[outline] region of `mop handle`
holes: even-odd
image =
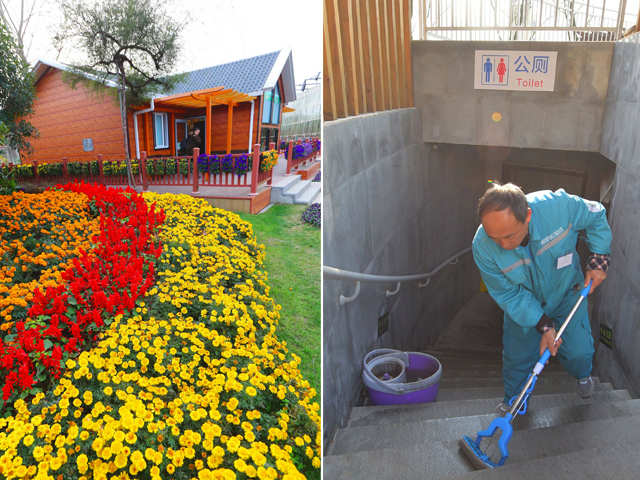
[[[534,380],[542,371],[551,354],[550,350],[547,347],[538,361],[535,365],[533,371],[528,380],[525,386],[522,390],[517,399],[512,405],[510,411],[511,415],[515,415],[515,413],[520,408],[520,404],[531,386]],[[575,313],[579,307],[582,301],[588,294],[592,285],[592,281],[590,281],[588,285],[583,288],[576,303],[556,335],[554,343],[560,338]]]
[[[582,301],[588,294],[591,288],[593,280],[591,280],[588,285],[583,288],[577,301],[561,327],[555,336],[554,343],[558,341],[568,325],[572,318],[575,313],[579,307]],[[539,375],[547,361],[550,359],[551,353],[547,347],[543,353],[540,359],[534,368],[534,374]]]
[[[563,333],[571,319],[574,314],[579,307],[582,301],[588,294],[591,288],[593,280],[591,280],[588,285],[583,288],[581,292],[580,297],[567,318],[557,333],[553,343],[557,342]]]

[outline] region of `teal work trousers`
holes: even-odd
[[[506,402],[519,393],[524,386],[529,375],[540,356],[539,347],[541,335],[535,328],[524,328],[505,318],[503,334],[503,377]],[[591,373],[594,350],[588,314],[587,302],[585,298],[582,302],[562,336],[563,342],[559,349],[556,357],[551,357],[550,362],[560,361],[564,368],[569,374],[577,379],[588,377]],[[557,331],[570,312],[578,298],[579,292],[574,295],[568,295],[559,307],[550,316],[554,321]]]

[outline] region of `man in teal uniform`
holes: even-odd
[[[478,212],[481,222],[473,240],[472,248],[474,259],[490,294],[504,312],[503,357],[504,403],[498,406],[502,412],[506,411],[509,400],[520,391],[539,356],[547,348],[557,357],[568,373],[577,379],[579,396],[589,398],[594,390],[591,372],[594,349],[587,309],[587,302],[582,302],[560,340],[554,345],[556,331],[564,321],[578,298],[580,288],[592,281],[591,294],[605,279],[609,261],[611,233],[602,204],[568,194],[564,190],[535,192],[525,195],[518,186],[511,184],[500,185],[494,183],[481,198],[478,205]],[[584,275],[576,248],[579,230],[585,232],[587,244],[591,252]]]

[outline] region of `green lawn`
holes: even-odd
[[[286,342],[290,351],[302,358],[301,370],[302,374],[318,392],[318,402],[320,393],[321,347],[320,252],[321,238],[320,229],[303,222],[301,217],[306,205],[275,205],[261,215],[239,214],[242,218],[252,224],[259,243],[266,245],[266,255],[265,264],[271,288],[271,294],[275,301],[282,306],[278,337]]]

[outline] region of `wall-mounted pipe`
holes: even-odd
[[[150,102],[150,108],[144,110],[138,111],[133,113],[134,128],[134,132],[136,152],[136,159],[140,159],[139,139],[137,119],[137,115],[146,113],[153,112],[155,108],[154,105],[154,98],[152,98]]]
[[[248,153],[252,152],[253,141],[252,139],[253,133],[254,113],[254,109],[255,105],[254,104],[255,100],[251,100],[251,104],[250,125],[249,138]]]

